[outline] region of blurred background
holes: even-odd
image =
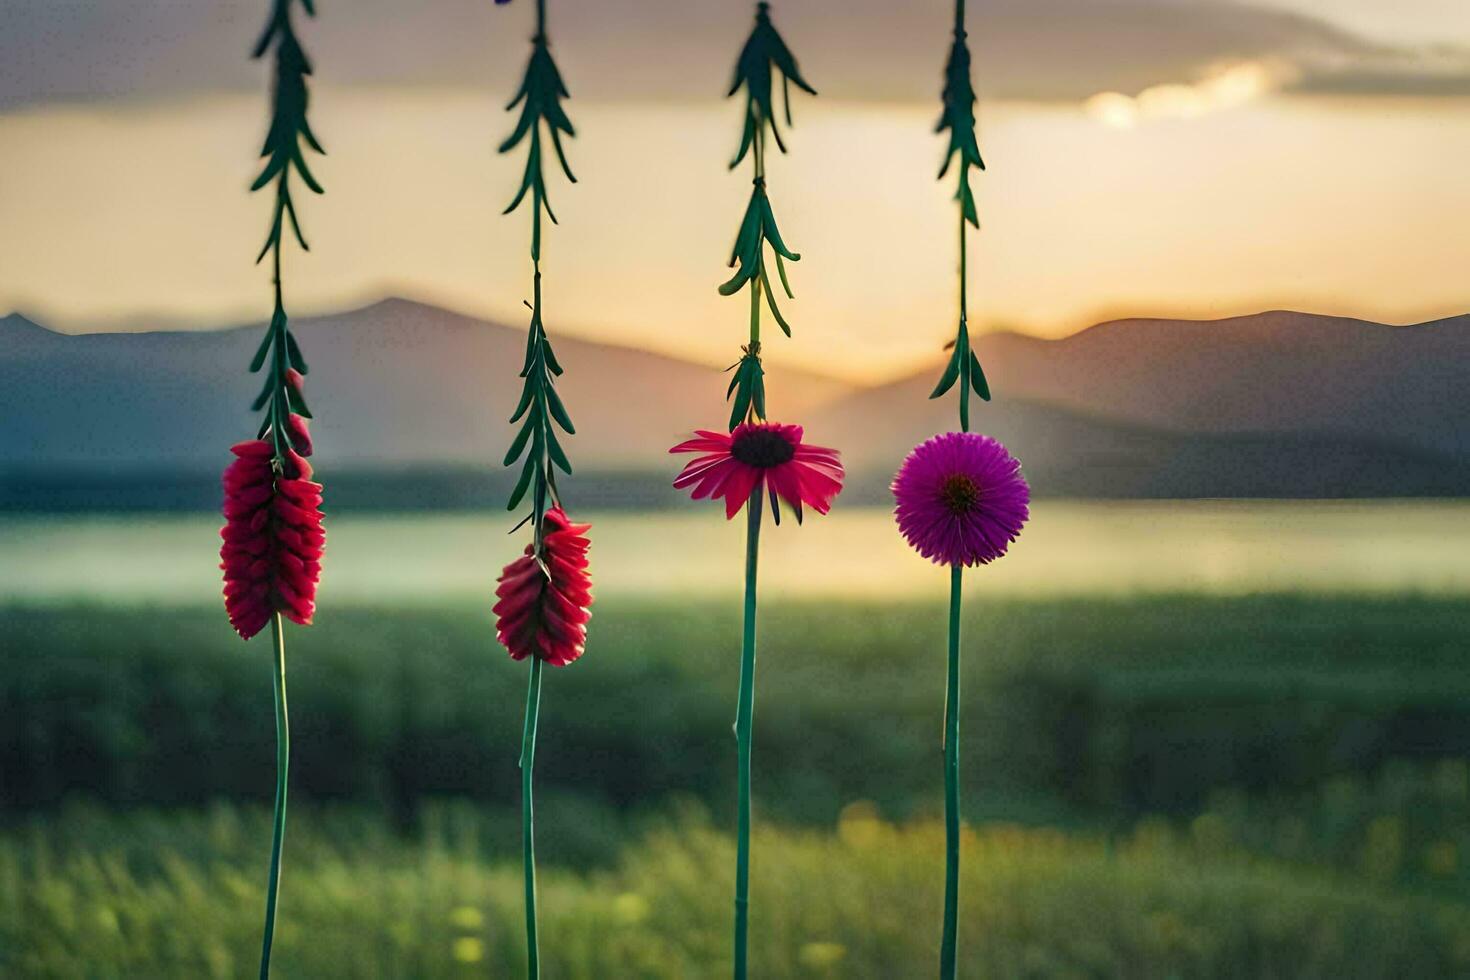
[[[983,174],[975,180],[983,229],[970,240],[972,330],[995,395],[975,421],[1020,456],[1038,501],[1007,559],[966,577],[963,970],[968,977],[1452,977],[1470,974],[1470,426],[1463,415],[1470,358],[1470,10],[1459,0],[971,0]],[[22,977],[237,977],[254,971],[268,850],[274,747],[268,641],[238,641],[219,601],[217,482],[230,444],[254,433],[248,365],[270,304],[268,270],[252,267],[270,205],[247,194],[267,117],[265,69],[245,57],[267,12],[256,0],[0,1],[0,975]],[[287,252],[287,300],[307,360],[330,538],[316,626],[287,636],[294,753],[277,969],[282,977],[518,976],[522,966],[517,758],[525,675],[494,641],[493,578],[524,543],[502,508],[529,282],[526,215],[502,218],[523,161],[495,155],[533,30],[529,3],[324,1],[297,29],[315,61],[311,123],[330,154],[312,166],[329,193],[298,202],[311,253]],[[560,224],[545,233],[545,307],[574,420],[567,507],[591,522],[597,601],[586,658],[546,676],[537,772],[543,961],[549,977],[694,977],[726,974],[742,528],[672,492],[670,444],[725,419],[724,386],[744,335],[745,307],[715,294],[748,187],[725,167],[738,143],[739,106],[721,99],[752,9],[712,0],[551,0],[549,31],[571,93],[573,185],[550,188]],[[953,403],[925,401],[954,330],[954,213],[934,134],[950,4],[788,0],[772,14],[821,97],[797,99],[789,156],[770,155],[770,190],[791,246],[794,336],[766,343],[771,415],[844,452],[851,479],[832,516],[766,534],[756,729],[753,969],[760,976],[907,977],[931,969],[942,893],[943,572],[910,553],[892,526],[887,481],[913,443],[952,426]]]

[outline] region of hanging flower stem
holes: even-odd
[[[260,980],[267,980],[269,975],[279,889],[283,843],[287,812],[288,775],[290,750],[288,712],[285,673],[285,652],[282,616],[278,611],[272,618],[272,634],[274,646],[274,696],[277,748],[277,777],[274,808],[272,846],[259,974]]]
[[[276,777],[271,854],[259,968],[260,980],[269,979],[280,888],[288,793],[290,748],[283,616],[302,626],[311,624],[324,541],[321,519],[321,485],[310,481],[312,445],[308,424],[312,414],[304,398],[304,377],[310,372],[290,327],[283,295],[282,256],[287,230],[304,251],[308,250],[293,198],[293,178],[316,195],[324,191],[308,166],[306,151],[325,153],[307,119],[312,64],[297,35],[292,15],[298,5],[307,17],[315,16],[314,0],[269,0],[267,22],[250,55],[255,59],[271,58],[271,121],[260,154],[263,162],[250,190],[272,189],[271,219],[266,239],[255,259],[258,265],[269,254],[274,301],[271,321],[248,367],[252,374],[263,374],[262,386],[250,410],[263,413],[255,439],[231,447],[236,458],[224,472],[226,526],[222,528],[221,567],[225,573],[225,604],[232,626],[247,640],[270,624],[273,641],[273,694],[276,731]]]
[[[522,775],[523,811],[522,815],[524,886],[528,977],[539,978],[539,951],[537,933],[536,879],[534,845],[533,773],[541,687],[542,659],[532,656],[531,661],[524,721],[521,757],[519,763]]]
[[[971,57],[967,42],[964,0],[955,0],[952,43],[944,71],[945,78],[938,132],[948,131],[949,143],[939,175],[942,180],[951,165],[957,162],[958,246],[958,323],[950,358],[930,398],[939,398],[958,384],[960,432],[969,433],[971,392],[987,401],[992,397],[981,365],[974,352],[968,328],[967,287],[967,225],[979,229],[978,213],[970,181],[971,170],[985,170],[975,132],[975,96],[971,75]],[[946,885],[940,968],[941,979],[950,980],[956,973],[960,834],[959,797],[959,697],[960,621],[963,562],[952,563],[944,744],[946,855]]]
[[[961,603],[963,566],[957,564],[951,567],[951,587],[949,621],[948,665],[946,689],[944,747],[946,854],[945,895],[940,971],[942,980],[954,980],[957,967],[957,932],[960,850],[959,742]]]
[[[533,298],[525,358],[520,375],[524,381],[522,396],[509,422],[521,425],[504,459],[504,466],[521,465],[521,473],[506,507],[513,511],[529,502],[529,511],[520,525],[531,524],[532,542],[525,555],[503,573],[498,633],[515,659],[531,658],[521,751],[524,890],[528,978],[539,978],[539,959],[534,838],[533,770],[544,658],[562,666],[581,656],[589,594],[584,570],[578,572],[575,584],[566,580],[568,555],[558,559],[548,538],[560,541],[559,548],[585,554],[584,525],[569,529],[556,482],[556,469],[568,475],[573,471],[556,431],[572,436],[576,431],[554,384],[562,372],[544,325],[542,305],[542,213],[556,223],[548,198],[545,169],[548,141],[563,174],[574,183],[561,139],[576,134],[562,103],[570,96],[552,54],[546,28],[546,0],[536,0],[536,30],[523,80],[507,111],[520,110],[514,131],[498,148],[504,154],[525,143],[528,153],[520,187],[504,213],[512,213],[529,197],[532,220],[530,254],[533,276]],[[547,623],[541,612],[528,613],[525,602],[541,603],[549,593],[562,596],[570,585],[581,597],[578,621],[568,624],[565,608],[558,617],[568,648],[554,651],[534,643],[526,625]],[[523,562],[535,563],[529,570],[538,585],[527,586],[527,579],[514,569]]]
[[[744,980],[747,974],[747,957],[751,804],[751,768],[756,648],[757,578],[759,543],[763,504],[762,494],[752,494],[747,507],[747,533],[742,654],[735,729],[738,757],[738,797],[734,948],[734,978]]]
[[[802,494],[777,479],[776,467],[797,464],[812,468],[814,485],[826,488],[811,501],[823,514],[841,486],[842,470],[834,450],[800,447],[801,427],[767,424],[761,337],[762,299],[783,332],[789,337],[792,329],[780,311],[767,265],[768,247],[785,296],[794,298],[783,262],[801,258],[787,246],[779,230],[766,185],[766,135],[785,153],[774,102],[774,80],[781,78],[786,125],[791,126],[789,95],[791,85],[814,96],[815,91],[800,74],[796,60],[771,21],[769,2],[757,2],[754,27],[738,55],[730,97],[744,90],[740,145],[729,167],[733,170],[750,156],[753,186],[727,264],[735,272],[717,288],[722,296],[734,296],[749,286],[749,337],[726,393],[730,406],[728,439],[708,430],[696,430],[700,438],[676,445],[670,452],[712,452],[689,465],[675,482],[675,487],[694,486],[696,499],[718,491],[733,472],[752,473],[745,500],[737,492],[726,496],[726,517],[732,519],[743,503],[747,511],[744,608],[740,678],[734,731],[737,748],[737,844],[732,975],[738,980],[747,977],[748,959],[752,741],[757,615],[757,569],[765,493],[770,493],[773,519],[780,521],[779,495],[785,493],[800,523]]]

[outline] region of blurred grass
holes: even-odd
[[[1470,603],[1450,598],[1338,598],[1275,596],[991,601],[972,604],[966,622],[964,779],[969,813],[1062,822],[1155,812],[1194,814],[1218,791],[1305,791],[1332,775],[1374,772],[1395,758],[1470,756],[1470,672],[1463,669]],[[268,647],[260,640],[243,645],[210,609],[0,608],[0,755],[5,761],[2,803],[13,811],[49,807],[76,796],[124,805],[193,805],[217,799],[269,801],[273,752]],[[518,798],[516,759],[525,672],[495,644],[488,610],[336,610],[287,640],[293,731],[293,792],[297,798],[382,804],[406,827],[426,800],[448,795],[512,807]],[[774,602],[763,605],[756,736],[758,804],[773,820],[828,824],[851,799],[870,799],[893,818],[930,812],[936,795],[943,675],[943,619],[937,606]],[[727,812],[734,781],[730,731],[737,667],[738,610],[733,604],[599,604],[592,646],[581,663],[547,676],[537,774],[545,793],[576,798],[591,824],[619,821],[674,794],[692,794],[717,814]],[[561,855],[574,863],[602,850],[596,836]]]
[[[1370,884],[1282,866],[1146,826],[1111,847],[1087,835],[993,825],[966,833],[962,931],[965,977],[1428,978],[1463,976],[1470,967],[1470,906],[1449,900],[1396,895]],[[255,961],[269,813],[219,806],[193,815],[69,813],[57,821],[34,820],[0,834],[0,973],[8,977],[230,977],[248,975]],[[291,828],[276,966],[282,978],[515,976],[522,968],[520,880],[516,863],[485,861],[477,816],[466,807],[434,808],[417,837],[404,840],[363,814],[298,812]],[[899,977],[931,973],[941,887],[942,830],[931,821],[896,827],[858,804],[832,830],[758,829],[753,885],[752,973],[764,977]],[[551,869],[542,875],[542,960],[548,977],[712,977],[728,973],[729,840],[687,812],[627,850],[610,869],[585,875]]]
[[[967,841],[964,896],[967,977],[1450,977],[1470,975],[1470,675],[1464,668],[1470,604],[1450,598],[1269,596],[989,601],[971,604],[966,620],[965,808],[978,827]],[[0,622],[0,977],[229,977],[249,974],[256,954],[274,760],[268,647],[239,643],[211,610],[6,607]],[[281,977],[517,976],[522,968],[515,766],[525,672],[495,645],[487,608],[337,611],[288,638],[294,751],[279,973]],[[763,604],[757,737],[754,975],[889,977],[932,973],[942,839],[937,824],[944,622],[938,605],[780,602]],[[547,675],[537,767],[545,964],[550,977],[697,977],[727,974],[730,846],[720,827],[730,808],[738,608],[721,603],[599,604],[593,646],[576,668]]]

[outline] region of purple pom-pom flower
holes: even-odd
[[[985,564],[1003,556],[1029,518],[1029,488],[1020,471],[1020,464],[997,439],[975,433],[951,432],[932,437],[915,448],[904,461],[891,486],[896,501],[895,516],[901,532],[910,545],[923,556],[941,564],[970,566]]]

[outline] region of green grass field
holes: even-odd
[[[1013,600],[973,603],[966,618],[965,808],[970,824],[963,912],[968,977],[1457,977],[1470,971],[1470,678],[1463,666],[1470,605],[1456,598],[1268,596]],[[0,975],[23,977],[238,977],[253,969],[268,843],[273,740],[267,646],[239,643],[214,610],[0,607]],[[294,790],[278,956],[280,977],[516,976],[521,966],[516,761],[525,671],[496,647],[484,608],[341,610],[290,636]],[[755,976],[894,977],[930,973],[940,897],[939,754],[943,626],[936,606],[773,602],[763,610],[756,731]],[[547,674],[537,775],[543,887],[543,954],[548,977],[715,977],[726,971],[737,610],[733,605],[640,601],[599,606],[594,646],[576,667]]]
[[[1178,837],[1148,826],[1108,846],[1089,835],[992,825],[965,837],[963,975],[971,977],[1213,977],[1381,978],[1462,976],[1470,967],[1470,906],[1238,855],[1203,833]],[[72,815],[58,822],[13,830],[0,839],[0,964],[6,977],[236,977],[254,969],[269,814],[217,808],[184,817]],[[291,833],[276,965],[280,977],[413,977],[516,976],[523,967],[519,867],[514,861],[487,862],[474,816],[439,812],[420,835],[404,840],[368,817],[297,814]],[[942,830],[932,823],[896,828],[857,807],[833,831],[758,831],[753,891],[753,975],[761,976],[905,977],[932,972],[941,892]],[[692,816],[627,847],[611,868],[587,875],[549,868],[541,877],[543,965],[550,977],[700,977],[727,974],[730,842]]]

